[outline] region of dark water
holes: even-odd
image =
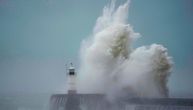
[[[48,94],[1,94],[0,97],[0,110],[48,110],[49,100],[50,95]]]

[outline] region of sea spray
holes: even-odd
[[[115,9],[115,1],[113,0],[110,5],[105,6],[103,10],[103,14],[97,19],[92,35],[87,39],[83,40],[80,51],[81,64],[78,76],[78,91],[82,93],[101,93],[106,94],[108,98],[113,100],[122,98],[127,97],[167,97],[168,95],[167,80],[171,70],[172,64],[171,58],[168,56],[167,49],[161,45],[155,44],[148,46],[142,46],[136,49],[132,48],[132,42],[139,37],[140,34],[135,32],[134,31],[131,25],[127,23],[128,19],[128,9],[130,2],[129,0],[124,4]]]

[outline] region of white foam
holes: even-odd
[[[170,73],[172,62],[170,58],[167,53],[167,49],[161,45],[155,44],[148,46],[144,46],[134,49],[132,47],[132,42],[139,37],[139,33],[136,33],[128,22],[128,13],[129,1],[115,9],[115,1],[112,1],[110,5],[105,6],[103,10],[103,14],[97,19],[96,24],[94,28],[92,36],[84,40],[83,40],[80,51],[81,63],[80,70],[78,76],[78,91],[84,93],[106,93],[108,97],[114,99],[127,96],[130,97],[136,96],[141,97],[167,97],[168,95],[167,80]]]

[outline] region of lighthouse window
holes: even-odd
[[[69,72],[69,75],[75,75],[75,72]]]

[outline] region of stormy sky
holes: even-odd
[[[63,92],[65,89],[66,74],[65,63],[73,62],[78,68],[79,62],[79,52],[81,40],[87,38],[92,33],[93,27],[98,16],[101,15],[103,7],[111,0],[33,0],[0,0],[0,93],[46,93]],[[135,31],[140,33],[142,36],[134,45],[134,47],[155,43],[162,44],[168,48],[169,54],[173,57],[174,65],[173,71],[169,79],[168,87],[169,86],[171,96],[184,97],[193,97],[193,42],[192,44],[193,38],[193,1],[191,0],[132,0],[129,11],[129,23],[133,26]],[[125,3],[124,0],[117,0],[117,4]]]

